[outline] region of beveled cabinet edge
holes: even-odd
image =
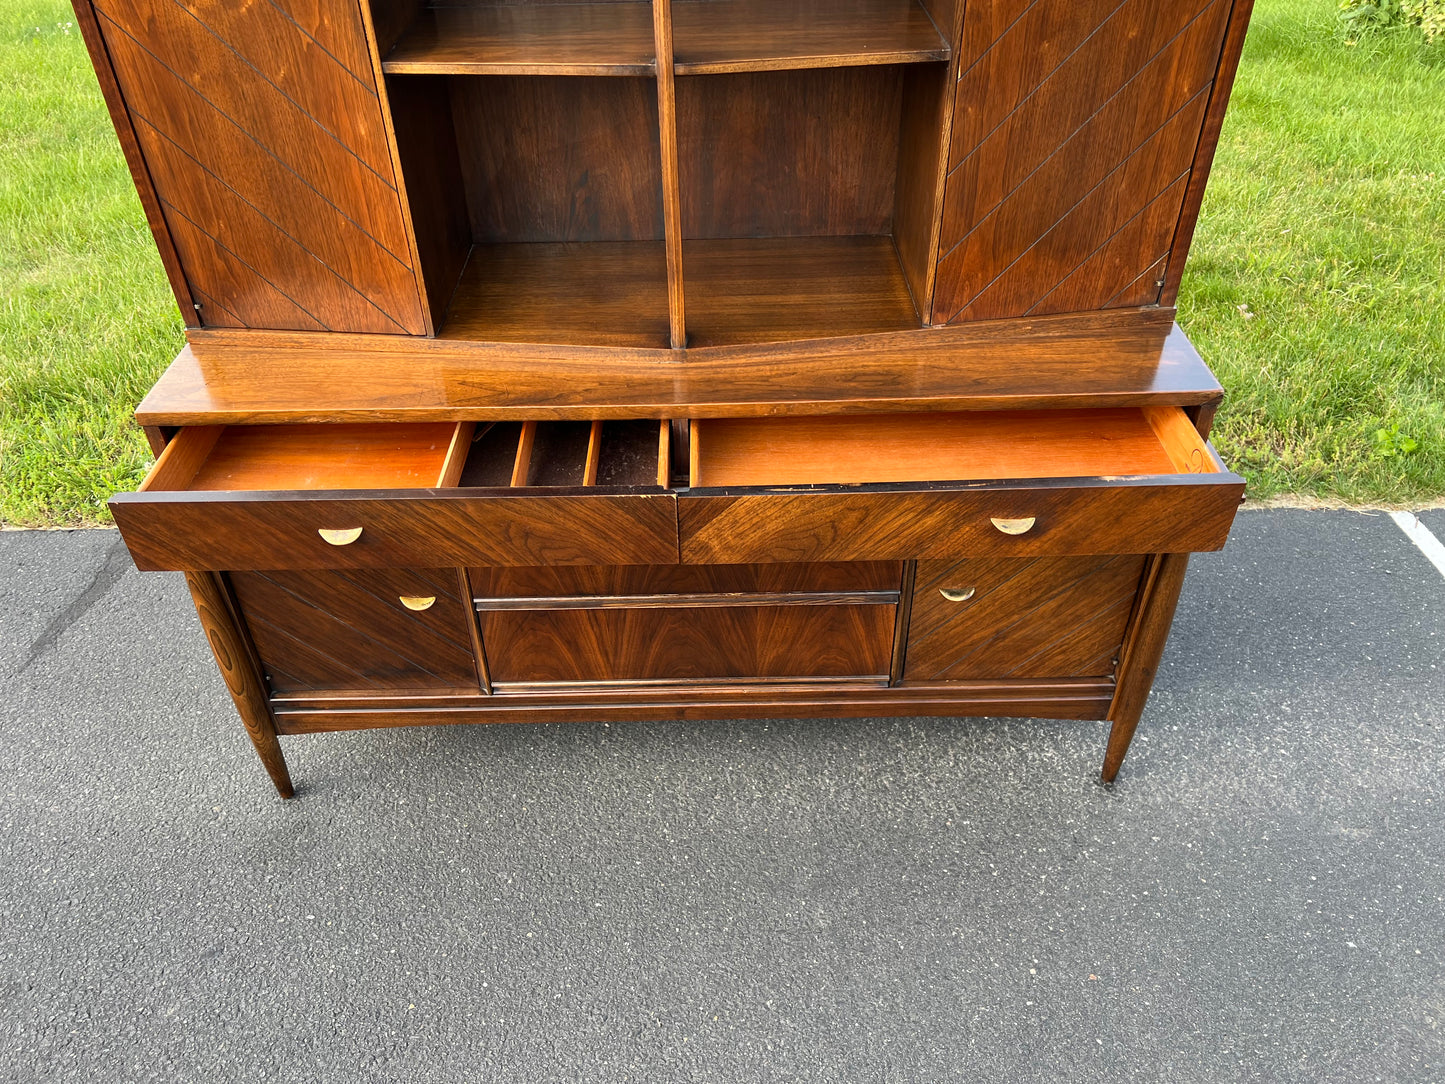
[[[1194,407],[1220,402],[1223,390],[1172,317],[1172,310],[1152,309],[1113,314],[1090,313],[754,347],[721,347],[680,351],[469,343],[391,336],[198,330],[138,408],[136,418],[144,426],[342,421],[422,421],[664,418],[1165,405]]]

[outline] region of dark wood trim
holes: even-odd
[[[467,620],[480,691],[486,695],[491,695],[493,691],[483,637],[478,614],[474,606],[467,606]],[[468,570],[464,568],[458,568],[460,597],[465,600],[472,600],[474,593]]]
[[[762,415],[1206,404],[1222,400],[1223,390],[1173,320],[1134,314],[1121,321],[1085,316],[1013,322],[1014,329],[978,324],[793,344],[792,354],[765,365],[745,347],[688,351],[680,364],[673,352],[503,345],[490,352],[478,345],[408,337],[200,331],[172,364],[136,412],[141,425],[176,425],[343,421],[428,421],[748,417]]]
[[[253,745],[281,797],[290,798],[295,794],[277,737],[277,731],[264,679],[221,577],[215,573],[186,573],[186,580],[201,623],[221,673]]]
[[[162,454],[175,430],[171,428],[158,426],[143,426],[142,429],[153,456],[158,457]]]
[[[908,633],[916,582],[917,560],[908,560],[903,563],[903,567],[899,593],[899,604],[896,612],[894,639],[889,681],[890,686],[898,686],[902,680],[906,661],[906,652]]]
[[[656,82],[657,86],[665,249],[667,267],[670,346],[676,350],[684,349],[687,339],[684,298],[684,273],[681,210],[681,186],[679,169],[676,90],[674,72],[672,9],[670,0],[652,0]]]
[[[1202,404],[1192,408],[1187,412],[1196,429],[1205,440],[1209,438],[1218,408],[1218,404]]]
[[[1112,721],[1101,777],[1104,784],[1114,781],[1130,745],[1153,683],[1168,635],[1188,564],[1188,554],[1165,554],[1160,557],[1148,576],[1136,622],[1127,635],[1118,670],[1117,685],[1107,717]]]
[[[172,238],[128,112],[91,0],[71,0],[77,22],[93,63],[101,91],[114,126],[183,321],[188,328],[198,328],[202,325],[201,313],[192,294]]]
[[[288,734],[401,726],[488,722],[502,723],[801,717],[816,713],[831,717],[944,716],[1011,716],[1070,719],[1103,719],[1113,690],[1111,683],[1080,681],[966,682],[905,685],[893,688],[881,683],[741,683],[737,685],[649,686],[633,683],[583,690],[575,687],[549,692],[498,688],[490,698],[454,696],[378,698],[372,693],[291,695],[274,698],[278,732]]]
[[[874,605],[896,605],[900,599],[897,591],[857,591],[853,592],[755,592],[689,593],[607,596],[559,596],[498,598],[478,597],[473,600],[477,612],[505,611],[677,608],[709,608],[787,606]]]
[[[1202,200],[1221,132],[1225,113],[1240,59],[1254,0],[1234,0],[1226,29],[1218,67],[1212,85],[1204,122],[1191,167],[1178,224],[1171,244],[1159,304],[1172,307],[1176,303],[1185,265],[1202,204]]]

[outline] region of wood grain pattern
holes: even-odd
[[[144,0],[123,4],[107,0],[97,6],[100,30],[147,159],[155,190],[187,279],[201,304],[204,322],[243,326],[416,334],[424,328],[379,103],[369,76],[351,70],[288,15],[284,3],[242,10],[215,0]],[[349,32],[364,50],[359,10],[351,11]]]
[[[919,562],[905,678],[924,681],[1009,678],[1109,677],[1112,673],[1146,560],[1142,555],[1089,558],[971,559],[958,562]],[[974,592],[966,601],[950,601],[940,593],[944,589]]]
[[[950,48],[917,0],[797,0],[783,5],[766,0],[679,0],[671,5],[675,24],[676,69],[679,75],[910,63],[948,60]]]
[[[553,75],[615,76],[651,74],[656,61],[650,5],[643,3],[606,3],[473,5],[433,7],[424,11],[385,58],[383,68],[389,74]]]
[[[567,345],[578,344],[665,348],[668,344],[668,272],[663,243],[651,241],[573,243],[477,245],[454,294],[440,335],[454,341],[478,340]]]
[[[469,633],[466,602],[457,594],[455,569],[380,569],[359,571],[235,572],[229,578],[273,692],[320,691],[335,689],[453,689],[474,691],[478,688]],[[435,604],[423,611],[411,611],[400,602],[400,596],[436,597]]]
[[[1108,717],[1112,720],[1101,776],[1104,783],[1114,782],[1136,730],[1161,660],[1188,564],[1188,553],[1169,553],[1158,558],[1134,623],[1129,632],[1119,670],[1117,689],[1111,704]]]
[[[394,698],[286,695],[277,699],[277,727],[281,733],[292,734],[400,726],[496,722],[503,723],[693,719],[916,716],[962,716],[1102,719],[1114,690],[1113,683],[1094,681],[952,682],[890,688],[874,682],[789,683],[786,679],[772,682],[638,687],[635,683],[612,687],[600,685],[552,689],[533,687],[498,689],[494,697],[412,696]]]
[[[813,339],[833,335],[863,335],[918,327],[918,318],[889,237],[848,237],[689,240],[683,246],[687,285],[689,342],[696,347]]]
[[[1220,50],[1230,0],[1198,0],[1163,6],[1140,0],[1040,0],[1021,11],[1017,0],[982,0],[965,14],[963,60],[952,134],[952,170],[948,176],[934,318],[937,322],[978,319],[1144,303],[1158,298],[1157,266],[1169,251]]]
[[[473,568],[468,571],[478,604],[518,598],[542,596],[588,598],[682,594],[689,595],[743,593],[825,593],[897,591],[901,566],[896,562],[855,562],[839,563],[731,565],[592,566]]]
[[[1115,553],[1213,550],[1223,546],[1244,488],[1243,480],[1231,474],[1172,476],[1169,480],[1085,479],[924,487],[861,487],[856,491],[805,490],[729,495],[684,494],[677,498],[682,559],[687,563],[958,558],[964,556],[1083,556]],[[1034,517],[1036,526],[1018,537],[1001,533],[990,520]]]
[[[77,25],[85,42],[108,111],[155,243],[169,284],[174,295],[184,324],[188,327],[199,326],[201,319],[173,241],[170,236],[161,204],[147,167],[91,0],[72,0]]]
[[[1178,469],[1149,418],[1141,410],[1119,409],[1024,411],[915,415],[886,415],[697,420],[692,429],[698,464],[691,485],[702,487],[767,486],[988,479],[1171,474]],[[1159,408],[1189,426],[1179,408]],[[1191,469],[1214,469],[1207,458]]]
[[[896,66],[734,74],[680,78],[676,81],[683,235],[686,239],[786,237],[889,234],[892,221],[902,93],[902,69]]]
[[[187,573],[186,581],[200,621],[223,679],[255,749],[281,797],[290,799],[295,793],[278,739],[262,674],[256,665],[244,631],[232,609],[221,577],[213,573]]]
[[[198,331],[141,404],[136,419],[146,425],[303,421],[689,417],[746,417],[764,415],[1174,405],[1188,406],[1221,401],[1223,391],[1168,311],[1147,310],[1008,321],[797,343],[688,350],[681,365],[669,350],[605,350],[589,347],[488,345],[454,341]]]
[[[138,567],[143,570],[327,569],[526,564],[671,563],[677,561],[677,522],[673,496],[665,494],[607,494],[582,489],[531,496],[496,490],[496,496],[479,496],[477,491],[394,491],[382,497],[375,493],[253,494],[140,493],[115,495],[109,506]],[[336,547],[323,542],[317,530],[363,527],[363,534],[351,545]]]
[[[495,688],[521,683],[644,681],[652,682],[799,677],[817,678],[866,677],[886,679],[895,613],[893,605],[834,605],[830,606],[754,606],[715,608],[580,609],[484,612],[481,621]]]
[[[542,76],[528,77],[495,76],[483,79],[453,78],[450,89],[457,142],[474,240],[479,243],[661,240],[664,236],[657,93],[653,80],[636,78],[594,79]]]

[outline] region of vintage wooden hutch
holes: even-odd
[[[104,93],[187,327],[188,344],[137,410],[158,458],[142,488],[110,502],[138,568],[182,570],[243,722],[280,793],[292,794],[277,735],[409,724],[762,716],[1013,715],[1112,720],[1102,777],[1113,780],[1135,729],[1166,639],[1189,553],[1222,546],[1244,488],[1205,442],[1221,389],[1174,321],[1175,299],[1248,19],[1251,0],[609,0],[582,3],[380,0],[74,0]]]

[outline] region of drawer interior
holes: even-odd
[[[1185,414],[1178,406],[1137,408],[721,419],[693,420],[691,428],[689,478],[694,487],[954,481],[1018,478],[1157,475],[1218,471],[1216,461]]]
[[[458,481],[463,487],[566,487],[595,486],[622,488],[667,485],[670,437],[670,422],[653,420],[626,420],[618,421],[542,421],[478,423]]]
[[[337,490],[448,487],[455,483],[474,423],[426,423],[289,424],[242,426],[200,426],[181,429],[166,447],[141,487],[141,491]]]

